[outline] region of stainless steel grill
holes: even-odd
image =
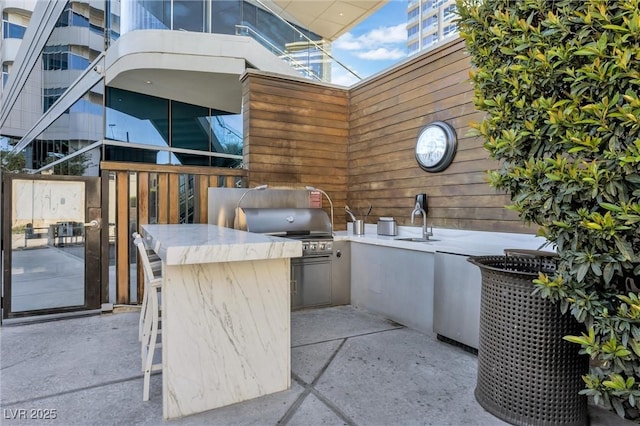
[[[241,207],[238,214],[238,228],[246,231],[296,239],[302,241],[303,249],[303,257],[330,256],[333,248],[333,239],[331,231],[331,223],[329,217],[325,211],[319,208],[253,208]]]
[[[241,230],[301,240],[303,249],[302,257],[291,259],[291,309],[324,306],[332,304],[332,257],[333,247],[332,224],[326,212],[319,208],[255,208],[244,207],[238,208],[237,227]]]

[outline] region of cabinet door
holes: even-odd
[[[316,258],[296,259],[292,260],[292,285],[291,304],[292,308],[296,308],[326,305],[331,304],[331,261],[330,257],[320,257]]]
[[[439,335],[444,336],[478,350],[479,338],[479,331],[481,284],[482,279],[480,269],[466,260],[468,256],[445,253],[436,253],[434,297],[434,332]]]
[[[433,253],[358,243],[351,241],[351,304],[383,315],[392,320],[425,333],[432,333],[433,323],[433,286],[434,258]]]

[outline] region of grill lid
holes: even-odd
[[[246,208],[242,207],[238,213],[239,217],[239,229],[251,232],[281,236],[292,235],[299,235],[322,236],[331,235],[331,223],[329,217],[325,211],[319,208]]]

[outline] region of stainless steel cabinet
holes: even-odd
[[[436,252],[435,259],[434,307],[433,329],[435,333],[478,350],[479,336],[480,303],[481,293],[481,274],[479,268],[467,261],[468,256],[456,254]]]
[[[433,304],[434,260],[433,253],[414,250],[360,243],[351,241],[351,262],[352,266],[351,285],[351,305],[381,314],[396,322],[424,333],[433,333]]]
[[[331,260],[330,256],[298,258],[291,259],[291,309],[328,305],[331,304],[331,278],[332,280]]]

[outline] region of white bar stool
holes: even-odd
[[[137,232],[133,232],[134,244],[136,244],[136,239],[140,239],[143,243],[144,248],[150,265],[152,270],[152,275],[154,279],[162,279],[162,269],[161,260],[157,254],[157,246],[155,251],[151,249],[147,249],[142,236]],[[139,341],[142,342],[145,329],[145,320],[148,318],[147,315],[149,287],[146,282],[147,280],[147,272],[143,265],[143,271],[145,278],[145,284],[143,294],[143,298],[141,302],[141,313],[139,321]],[[147,321],[147,331],[150,323]],[[161,331],[159,328],[159,334]]]
[[[141,235],[134,231],[133,235],[135,244],[138,250],[142,263],[145,282],[139,325],[139,338],[141,342],[141,348],[142,368],[144,372],[143,401],[149,401],[149,391],[150,375],[152,371],[158,371],[162,369],[162,363],[153,364],[155,349],[162,345],[158,341],[160,318],[160,301],[161,287],[163,279],[161,275],[154,274],[154,269],[150,261],[150,257]],[[153,263],[161,263],[159,259]]]

